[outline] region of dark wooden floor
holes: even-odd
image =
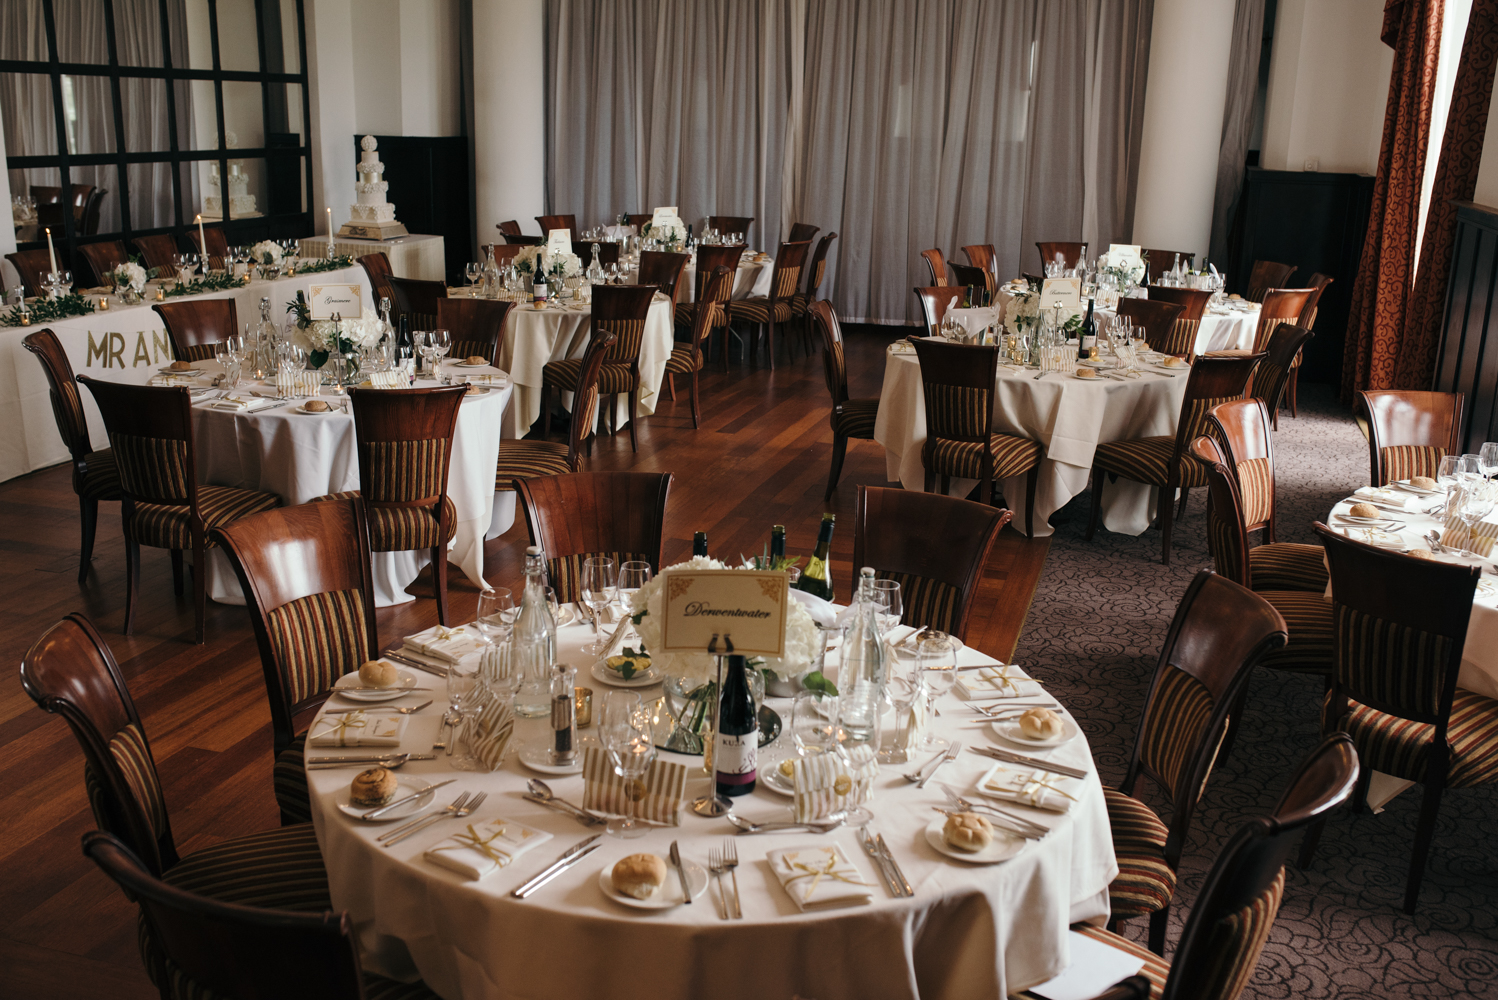
[[[185,853],[278,822],[271,790],[269,716],[256,647],[244,609],[209,604],[208,643],[193,646],[190,601],[172,595],[167,553],[143,549],[142,600],[133,637],[123,637],[123,554],[116,505],[104,504],[93,572],[85,587],[77,586],[78,512],[65,469],[57,468],[0,484],[0,651],[9,667],[0,692],[0,996],[11,1000],[154,997],[135,950],[135,910],[80,853],[79,837],[94,826],[83,791],[81,754],[64,722],[39,710],[23,692],[15,670],[30,643],[62,614],[81,609],[101,628],[122,666],[152,741],[179,847]],[[726,559],[761,552],[773,523],[785,523],[792,554],[809,552],[823,510],[840,515],[832,557],[840,596],[851,586],[852,503],[857,484],[886,485],[883,450],[872,442],[852,442],[838,492],[823,504],[832,446],[820,355],[782,363],[775,372],[735,364],[730,375],[705,373],[701,390],[707,418],[694,432],[685,392],[641,423],[638,455],[631,452],[627,432],[597,444],[590,468],[671,472],[674,476],[667,522],[666,562],[688,557],[693,531],[706,530],[713,554]],[[968,643],[1007,659],[1018,637],[1049,546],[1005,529],[987,564]],[[885,328],[848,329],[852,395],[876,397],[883,378],[883,347],[901,331]],[[437,621],[426,574],[411,587],[417,601],[378,612],[379,635],[384,644]],[[526,532],[522,518],[508,534],[487,544],[488,579],[500,585],[517,585]],[[454,569],[450,590],[456,615],[471,616],[478,590]]]

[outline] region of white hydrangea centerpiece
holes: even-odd
[[[659,223],[648,223],[644,226],[643,235],[657,240],[668,245],[678,244],[684,242],[686,237],[685,226],[678,220],[666,220]]]
[[[280,266],[283,259],[282,249],[274,242],[266,240],[251,246],[251,253],[256,264],[264,266]]]
[[[137,293],[143,292],[148,278],[147,271],[139,264],[132,262],[126,262],[115,267],[110,274],[117,288],[131,290]]]
[[[1009,333],[1018,336],[1037,323],[1039,299],[1038,293],[1031,291],[1016,292],[1005,308],[1005,327]]]
[[[519,272],[525,274],[533,274],[538,258],[543,258],[545,253],[545,247],[540,245],[533,245],[521,248],[511,259],[511,265]]]

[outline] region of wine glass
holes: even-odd
[[[475,262],[469,262],[465,268],[465,276],[470,288],[470,295],[474,294],[472,291],[483,271],[482,264]]]
[[[932,631],[924,634],[918,644],[917,663],[927,700],[926,718],[931,719],[935,717],[935,703],[941,696],[952,690],[957,678],[956,645],[948,634]],[[928,725],[919,747],[924,751],[934,751],[946,748],[950,741],[936,735],[933,727]]]
[[[1466,528],[1464,551],[1475,557],[1479,555],[1476,549],[1475,525],[1493,511],[1494,503],[1491,490],[1486,483],[1470,484],[1463,492],[1457,513]]]
[[[1480,470],[1486,478],[1491,479],[1498,474],[1498,442],[1486,442],[1481,445],[1479,453],[1479,462]]]
[[[433,374],[436,375],[436,370],[451,349],[452,342],[449,331],[445,329],[436,329],[429,334],[433,359]]]
[[[598,626],[604,611],[614,598],[617,577],[615,560],[607,557],[592,557],[584,560],[580,581],[581,597],[593,613],[595,641],[585,648],[588,653],[601,654],[607,646],[607,640]]]
[[[1481,471],[1479,455],[1468,453],[1460,456],[1459,474],[1461,478],[1469,482],[1484,479]]]
[[[477,714],[480,707],[480,685],[477,671],[463,671],[455,666],[448,668],[447,684],[450,714],[462,724],[462,730],[455,728],[452,737],[455,749],[460,735],[467,739],[468,722]],[[471,740],[461,753],[455,753],[448,761],[454,769],[467,771],[479,769],[479,761],[471,754]]]
[[[634,560],[624,562],[620,567],[616,590],[618,603],[623,614],[628,615],[633,613],[633,598],[635,593],[649,583],[654,574],[649,562]]]
[[[873,601],[876,611],[876,619],[881,636],[885,634],[891,629],[900,623],[903,613],[900,584],[894,580],[874,580],[873,585]]]
[[[609,835],[623,839],[632,839],[643,835],[645,830],[635,819],[638,800],[643,797],[645,789],[641,780],[657,754],[648,714],[636,692],[615,689],[606,692],[598,738],[616,773],[623,781],[625,812],[623,819],[611,819],[606,827]]]
[[[475,624],[483,640],[491,645],[497,645],[508,640],[515,619],[516,609],[511,590],[507,588],[492,588],[479,594]]]
[[[1461,457],[1457,455],[1446,455],[1441,458],[1438,468],[1436,478],[1439,486],[1448,489],[1460,480]]]
[[[425,331],[413,331],[412,336],[419,355],[422,360],[422,370],[429,375],[432,373],[432,366],[433,346],[430,340],[430,334]]]
[[[791,728],[793,742],[798,755],[804,758],[831,751],[839,745],[841,733],[839,723],[839,700],[837,696],[818,690],[807,689],[797,693],[793,702]]]

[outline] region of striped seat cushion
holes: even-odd
[[[850,438],[863,439],[873,439],[879,403],[879,399],[850,399],[845,401],[832,413],[832,424],[835,434]]]
[[[729,302],[730,317],[734,320],[756,323],[768,323],[770,319],[770,300],[766,298],[751,298]],[[789,298],[776,301],[774,308],[774,322],[780,323],[789,321],[795,313]]]
[[[1250,579],[1255,590],[1294,591],[1305,591],[1323,594],[1328,582],[1328,573],[1324,559],[1324,550],[1321,546],[1291,543],[1272,543],[1253,548],[1249,551]]]
[[[236,838],[204,849],[186,857],[164,875],[164,881],[181,889],[221,901],[259,907],[318,913],[332,908],[327,875],[312,824],[297,824]]]
[[[1108,889],[1113,916],[1124,917],[1152,913],[1166,907],[1172,899],[1177,875],[1165,860],[1164,850],[1169,831],[1153,810],[1143,803],[1116,790],[1104,787],[1104,796],[1120,873]]]
[[[1331,673],[1335,630],[1333,606],[1320,592],[1298,591],[1256,591],[1280,613],[1286,622],[1289,638],[1286,646],[1265,655],[1260,662],[1264,667],[1322,674]]]
[[[173,549],[188,549],[192,547],[189,523],[189,507],[148,504],[135,504],[128,528],[131,536],[142,545]],[[222,486],[200,486],[198,490],[199,508],[206,528],[228,525],[245,516],[282,506],[277,494]],[[206,547],[214,547],[209,540]]]
[[[1381,448],[1380,452],[1383,474],[1386,482],[1409,479],[1414,476],[1435,477],[1439,469],[1440,461],[1446,454],[1446,448],[1435,446],[1404,445]]]
[[[1135,960],[1144,963],[1139,975],[1146,977],[1150,984],[1150,1000],[1160,1000],[1170,971],[1170,964],[1162,957],[1151,952],[1144,946],[1106,929],[1088,924],[1079,924],[1072,927],[1073,931],[1126,953]],[[1037,996],[1028,992],[1025,996]]]
[[[939,474],[971,479],[981,478],[982,470],[983,444],[979,441],[966,441],[942,438],[930,438],[927,442],[923,458],[926,469]],[[989,450],[993,457],[993,478],[999,479],[1021,475],[1036,467],[1042,456],[1042,448],[1038,442],[1030,439],[995,433],[990,435]]]
[[[452,499],[444,494],[442,502],[448,517],[448,530],[444,537],[439,520],[435,517],[431,508],[367,506],[367,514],[370,528],[371,550],[378,552],[433,548],[445,545],[452,540],[456,527],[456,511]],[[317,497],[312,502],[351,499],[360,497],[360,491],[354,490]]]
[[[1168,483],[1175,446],[1175,438],[1171,436],[1160,436],[1103,443],[1096,448],[1094,466],[1134,481],[1162,487]],[[1206,486],[1206,471],[1199,463],[1187,460],[1176,463],[1179,473],[1178,485],[1182,487]]]
[[[1340,729],[1348,732],[1356,743],[1362,765],[1411,781],[1422,781],[1425,776],[1426,755],[1434,739],[1435,727],[1431,724],[1415,722],[1382,712],[1349,699],[1349,712],[1337,721],[1327,718],[1327,702],[1323,703],[1322,724],[1324,733]],[[1498,781],[1498,701],[1458,687],[1454,696],[1447,737],[1452,753],[1446,785],[1450,787],[1469,787]]]
[[[674,321],[676,325],[690,327],[696,316],[696,302],[678,302],[674,310]]]
[[[796,316],[801,316],[806,315],[809,311],[810,306],[815,300],[804,291],[795,293],[791,299],[792,314]]]
[[[496,472],[496,491],[514,490],[513,481],[543,476],[568,474],[575,471],[568,462],[568,447],[555,442],[536,440],[506,440],[501,443]]]
[[[703,365],[702,353],[689,344],[679,344],[673,348],[671,353],[666,362],[665,372],[673,374],[688,374],[702,369]]]
[[[310,797],[304,763],[306,734],[303,733],[277,755],[273,767],[273,791],[283,817],[283,822],[303,823],[311,821]]]
[[[543,384],[567,392],[575,392],[582,375],[583,359],[576,358],[550,362],[543,367]],[[598,391],[605,395],[629,392],[638,386],[630,365],[605,363],[600,370]]]
[[[86,457],[86,473],[81,477],[81,481],[75,481],[74,489],[82,498],[100,501],[118,501],[122,496],[118,468],[111,448],[88,453]]]

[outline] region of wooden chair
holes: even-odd
[[[61,436],[70,453],[72,465],[72,487],[79,500],[82,535],[78,579],[80,585],[85,584],[90,567],[97,526],[99,501],[118,501],[122,499],[118,471],[112,449],[93,450],[86,418],[72,368],[62,344],[50,329],[45,328],[24,337],[23,346],[38,358],[46,376],[55,419]]]
[[[1099,522],[1105,474],[1158,487],[1157,523],[1162,533],[1162,564],[1169,565],[1175,490],[1181,489],[1181,510],[1183,514],[1190,488],[1206,485],[1204,471],[1187,457],[1188,443],[1204,433],[1208,411],[1217,405],[1240,397],[1261,355],[1238,357],[1200,357],[1190,371],[1175,434],[1100,443],[1096,448],[1092,473],[1092,507],[1086,538],[1091,539]]]
[[[102,212],[102,204],[109,191],[104,188],[95,188],[89,196],[85,205],[79,214],[78,227],[78,234],[84,236],[92,236],[98,234]]]
[[[639,255],[639,264],[636,281],[637,286],[650,286],[664,294],[673,305],[679,301],[682,277],[686,266],[690,259],[689,254],[654,251],[642,251]]]
[[[839,235],[832,231],[821,238],[812,256],[803,290],[794,294],[792,298],[792,314],[802,322],[803,344],[806,354],[810,357],[812,342],[810,311],[810,304],[815,302],[819,290],[825,276],[827,254],[832,243]]]
[[[931,281],[931,286],[940,287],[945,287],[949,284],[948,280],[947,265],[942,251],[937,248],[922,251],[920,255],[927,265]]]
[[[1054,261],[1058,253],[1062,256],[1067,270],[1076,267],[1078,260],[1086,255],[1088,247],[1087,242],[1048,241],[1036,243],[1042,262],[1042,274],[1046,265]]]
[[[720,235],[741,234],[745,245],[749,244],[749,231],[755,220],[754,217],[740,217],[716,215],[708,217],[707,224],[709,228],[717,230]]]
[[[733,275],[727,267],[719,266],[712,273],[702,300],[702,307],[694,311],[691,339],[688,343],[675,345],[665,364],[665,377],[668,399],[676,400],[674,378],[677,373],[690,378],[690,397],[694,430],[700,427],[699,374],[704,365],[704,353],[707,340],[718,326],[722,325],[725,306],[732,288]]]
[[[362,255],[357,259],[369,279],[374,305],[378,308],[382,299],[389,299],[392,307],[392,322],[394,322],[396,297],[389,280],[394,276],[389,257],[385,251],[376,251]]]
[[[1253,668],[1265,654],[1284,645],[1287,630],[1279,613],[1262,597],[1207,569],[1196,574],[1174,615],[1152,679],[1126,772],[1118,789],[1103,789],[1120,874],[1109,887],[1110,929],[1129,917],[1149,915],[1149,950],[1162,956],[1177,872],[1193,818],[1225,736],[1233,707]],[[1168,826],[1135,794],[1136,784],[1141,774],[1153,782],[1170,805],[1171,821]]]
[[[1359,390],[1359,410],[1369,418],[1370,482],[1375,487],[1419,475],[1435,477],[1442,457],[1461,453],[1460,438],[1464,398],[1462,393],[1409,390]]]
[[[597,246],[600,266],[605,267],[619,263],[620,253],[620,244],[610,241],[584,241],[576,244],[576,251],[581,261],[582,267],[586,269],[592,265],[593,257],[593,247]]]
[[[496,224],[497,231],[506,236],[516,236],[521,235],[521,230],[518,221],[514,220],[508,220]]]
[[[1140,252],[1146,266],[1145,284],[1153,284],[1161,274],[1168,272],[1175,264],[1177,257],[1190,268],[1194,261],[1194,252],[1182,251],[1149,249],[1141,248]]]
[[[219,299],[192,298],[184,301],[153,304],[152,307],[161,317],[172,344],[174,360],[195,362],[213,359],[216,345],[239,332],[235,300],[230,297]]]
[[[1182,311],[1176,322],[1177,328],[1173,332],[1169,342],[1171,346],[1184,346],[1183,356],[1190,357],[1196,355],[1196,344],[1201,320],[1213,293],[1207,290],[1167,287],[1151,284],[1148,288],[1148,300],[1172,303],[1182,306]]]
[[[588,557],[607,556],[614,559],[616,567],[632,560],[648,562],[653,571],[660,571],[668,497],[672,477],[670,473],[617,472],[590,472],[523,479],[517,485],[531,543],[546,553],[549,578],[559,602],[568,603],[578,600],[583,561]]]
[[[50,266],[50,259],[47,250],[29,250],[9,253],[4,256],[10,261],[20,276],[24,293],[28,297],[41,295]],[[59,268],[67,269],[65,249],[63,257],[59,262]]]
[[[793,302],[810,243],[781,243],[775,259],[769,295],[765,297],[754,297],[732,300],[729,306],[730,320],[755,324],[764,331],[770,370],[775,368],[775,332],[777,324],[789,323],[794,315]]]
[[[447,297],[447,287],[445,281],[435,281],[403,278],[392,276],[387,279],[393,296],[394,314],[391,321],[396,323],[399,316],[407,317],[412,330],[436,330],[437,304],[439,300]]]
[[[179,252],[175,236],[170,233],[136,237],[131,241],[141,256],[147,270],[154,268],[167,275],[175,276],[176,272],[171,258]]]
[[[635,228],[637,232],[647,223],[651,222],[653,218],[653,213],[643,213],[639,214],[626,214],[626,224]]]
[[[568,443],[564,445],[541,439],[513,439],[501,441],[496,470],[496,492],[514,491],[518,481],[531,477],[578,473],[584,446],[591,448],[597,411],[599,376],[605,357],[617,340],[614,332],[595,329],[589,341],[575,388]]]
[[[1348,800],[1360,772],[1357,758],[1344,733],[1327,738],[1298,768],[1271,814],[1253,818],[1230,837],[1212,867],[1185,923],[1171,962],[1110,931],[1088,925],[1076,925],[1072,929],[1144,963],[1140,974],[1118,982],[1094,1000],[1236,1000],[1254,974],[1284,894],[1284,865],[1301,830],[1315,829],[1330,812]]]
[[[444,297],[437,300],[436,328],[449,330],[451,341],[449,358],[459,360],[474,356],[481,356],[488,359],[488,363],[497,367],[503,333],[508,315],[515,303],[481,299]]]
[[[637,451],[638,396],[641,383],[640,359],[646,320],[656,288],[652,285],[630,286],[605,286],[593,288],[592,309],[592,336],[596,337],[606,330],[616,338],[603,361],[597,384],[598,395],[613,397],[627,393],[630,409],[630,435],[632,450]],[[549,362],[543,366],[541,409],[544,436],[550,434],[550,392],[575,392],[582,383],[582,373],[587,361],[585,357]],[[608,416],[611,429],[616,405],[611,398]],[[573,420],[578,419],[574,408]]]
[[[1296,322],[1296,324],[1313,331],[1319,307],[1319,301],[1326,289],[1334,280],[1330,276],[1317,272],[1312,275],[1307,284],[1314,291]],[[1291,365],[1286,393],[1292,418],[1298,416],[1298,374],[1303,361],[1303,353],[1298,352]]]
[[[503,266],[505,262],[510,260],[517,256],[523,245],[516,243],[487,244],[480,249],[491,252],[497,265]]]
[[[229,524],[245,516],[282,505],[280,497],[272,493],[224,486],[198,485],[190,391],[183,387],[157,387],[109,382],[80,375],[76,379],[90,389],[103,417],[119,475],[122,519],[126,557],[126,606],[122,633],[130,635],[140,582],[140,545],[170,549],[175,594],[182,594],[182,550],[193,551],[193,579],[196,644],[205,641],[207,551],[214,544],[207,536],[208,529]]]
[[[995,248],[993,244],[982,244],[978,245],[965,246],[961,248],[967,257],[969,266],[980,268],[989,273],[992,283],[990,287],[997,287],[997,257]]]
[[[577,233],[576,217],[575,214],[545,215],[534,217],[540,227],[543,242],[552,230],[566,229],[573,234]]]
[[[240,582],[261,659],[272,719],[273,787],[284,825],[312,820],[304,762],[307,727],[338,679],[378,654],[368,521],[365,505],[351,498],[267,511],[211,532],[214,542],[223,548]]]
[[[926,325],[928,335],[935,336],[948,310],[959,307],[965,293],[965,287],[955,285],[930,287],[917,287],[912,290],[917,296]]]
[[[189,239],[196,253],[208,256],[211,269],[220,270],[224,268],[224,262],[229,250],[226,237],[221,227],[204,227],[202,233],[207,242],[206,250],[202,245],[199,236],[199,230],[196,226],[188,227]]]
[[[330,908],[328,882],[312,824],[282,827],[226,840],[181,857],[174,840],[170,814],[147,734],[116,659],[97,630],[84,614],[71,613],[46,631],[28,650],[21,664],[21,686],[43,711],[63,717],[82,750],[88,800],[98,828],[125,844],[149,874],[176,886],[227,902],[256,901],[282,908],[316,912]],[[149,972],[161,983],[159,941],[146,934],[139,943]]]
[[[993,406],[997,376],[997,347],[952,344],[922,339],[913,341],[919,359],[926,411],[927,437],[921,452],[925,473],[924,491],[930,493],[939,475],[942,494],[949,494],[951,478],[975,479],[989,488],[989,504],[997,506],[998,480],[1026,475],[1026,535],[1032,537],[1037,468],[1044,455],[1041,444],[1031,439],[993,432]]]
[[[1242,495],[1245,531],[1263,530],[1265,543],[1276,542],[1276,487],[1273,444],[1269,414],[1262,401],[1253,396],[1220,404],[1208,412],[1206,433],[1218,447],[1236,485]],[[1318,575],[1319,583],[1312,583],[1308,589],[1323,590],[1325,582],[1324,567]]]
[[[1254,396],[1264,401],[1273,421],[1273,426],[1277,430],[1279,408],[1304,346],[1314,335],[1309,328],[1280,321],[1267,339],[1264,360],[1255,374],[1252,390]]]
[[[1120,298],[1117,304],[1116,315],[1131,319],[1136,327],[1144,330],[1144,337],[1150,348],[1161,353],[1188,358],[1194,353],[1194,329],[1177,323],[1185,309],[1181,305],[1161,300],[1133,298]]]
[[[1262,302],[1266,294],[1273,289],[1286,287],[1290,278],[1297,269],[1297,265],[1285,264],[1263,260],[1254,260],[1245,297],[1250,301]]]
[[[183,888],[155,878],[121,842],[108,834],[94,831],[84,835],[83,850],[141,910],[141,936],[159,950],[160,971],[149,970],[161,980],[163,996],[222,997],[290,997],[302,995],[338,1000],[396,997],[406,1000],[438,1000],[422,982],[402,983],[361,970],[357,932],[347,913],[331,913],[331,904],[297,910],[253,898],[246,903],[221,902],[194,888]]]
[[[787,242],[810,242],[820,230],[820,227],[800,222],[794,222],[791,228]]]
[[[674,315],[677,342],[691,342],[694,336],[696,303],[702,301],[708,279],[720,266],[729,269],[729,281],[718,319],[718,328],[724,330],[723,345],[720,355],[723,373],[728,373],[728,302],[731,298],[741,257],[741,248],[734,246],[720,246],[698,245],[692,302],[677,302]],[[704,353],[708,347],[703,344]]]
[[[964,641],[983,568],[1000,531],[1013,517],[1009,510],[935,494],[858,485],[855,510],[853,566],[874,568],[878,579],[899,582],[903,607],[902,624],[943,631]],[[942,537],[941,550],[918,539]],[[909,525],[922,525],[919,535],[909,532]]]
[[[1291,324],[1297,323],[1307,302],[1314,293],[1312,289],[1275,289],[1267,291],[1261,301],[1261,306],[1252,354],[1266,352],[1272,332],[1282,323]]]
[[[87,273],[81,276],[76,275],[78,285],[84,287],[98,287],[106,284],[105,276],[113,272],[115,268],[130,261],[123,241],[115,240],[79,245],[78,251]]]
[[[1318,522],[1314,527],[1325,543],[1330,570],[1337,631],[1332,682],[1322,714],[1322,732],[1344,731],[1350,734],[1366,776],[1375,770],[1424,786],[1404,901],[1404,912],[1414,914],[1444,789],[1492,784],[1498,780],[1498,701],[1457,687],[1480,567],[1425,560],[1354,541]],[[1300,860],[1307,866],[1315,850],[1317,829],[1308,837]],[[1368,777],[1363,777],[1356,796],[1359,809],[1366,795]]]
[[[822,336],[823,344],[824,375],[832,402],[830,417],[834,438],[831,468],[824,500],[829,500],[837,487],[849,439],[873,440],[879,402],[877,398],[849,398],[846,355],[838,317],[830,302],[822,299],[811,306],[811,315]]]
[[[535,236],[524,234],[504,234],[505,238],[506,244],[517,246],[540,246],[546,244],[546,238],[543,236]]]
[[[952,273],[952,282],[954,286],[965,289],[970,288],[985,290],[991,292],[996,288],[992,274],[984,268],[948,262]]]
[[[456,511],[447,489],[453,438],[459,411],[468,387],[458,386],[403,389],[355,389],[352,394],[361,488],[318,497],[314,501],[360,499],[366,507],[371,552],[426,550],[430,553],[440,625],[447,626],[447,547],[456,532]]]

